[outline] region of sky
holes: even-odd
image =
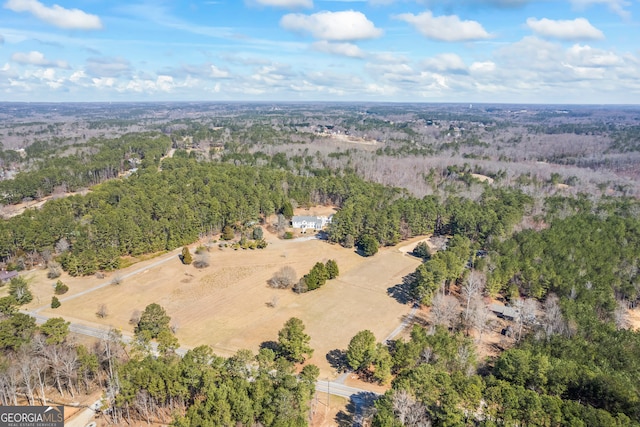
[[[0,101],[60,102],[185,101],[278,101],[526,103],[559,104],[640,104],[640,0],[136,0],[0,0]]]

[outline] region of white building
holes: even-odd
[[[317,231],[321,230],[329,224],[330,224],[332,219],[333,215],[329,216],[292,216],[292,228],[301,229],[303,233],[308,229],[316,230]]]

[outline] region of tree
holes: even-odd
[[[431,309],[431,315],[433,323],[437,325],[442,325],[448,328],[452,327],[452,323],[458,314],[459,310],[459,304],[457,299],[451,295],[443,295],[439,293],[434,297]]]
[[[26,280],[22,276],[18,276],[10,279],[9,290],[9,294],[14,297],[19,305],[23,305],[28,303],[32,301],[33,297],[28,284]]]
[[[417,244],[412,253],[414,255],[423,259],[428,259],[431,255],[430,249],[428,245],[425,241],[422,241]]]
[[[60,264],[54,261],[50,261],[48,264],[48,269],[47,276],[49,279],[53,279],[57,278],[61,275],[62,271]]]
[[[303,362],[307,358],[304,356],[311,357],[313,353],[313,349],[309,346],[310,338],[304,331],[305,327],[301,319],[294,317],[289,319],[278,333],[278,352],[285,358],[293,362]]]
[[[156,303],[153,303],[148,305],[142,313],[139,321],[135,329],[136,336],[146,331],[152,339],[157,338],[161,331],[169,328],[171,319],[167,314],[163,307]]]
[[[347,234],[344,238],[342,242],[342,246],[346,248],[353,248],[355,243],[355,240],[352,234]]]
[[[466,280],[461,287],[461,293],[464,298],[465,302],[465,321],[469,320],[470,305],[472,300],[483,292],[484,287],[485,283],[485,278],[483,273],[476,270],[472,270]]]
[[[308,291],[309,290],[306,281],[306,276],[303,276],[298,282],[294,284],[293,291],[297,293],[304,293]]]
[[[376,347],[375,355],[372,361],[373,367],[374,369],[373,376],[378,382],[382,384],[386,384],[391,377],[391,372],[393,365],[393,360],[391,355],[388,349],[384,344],[378,343]]]
[[[363,255],[363,256],[367,257],[375,255],[378,251],[378,242],[374,237],[370,236],[364,236],[360,241],[358,246]]]
[[[318,288],[324,285],[328,277],[328,273],[325,264],[317,262],[308,274],[304,276],[304,279],[308,290],[313,290]]]
[[[230,240],[234,239],[235,235],[234,229],[229,225],[226,225],[223,229],[221,237],[222,240]]]
[[[278,270],[270,280],[269,278],[268,284],[272,287],[280,289],[285,289],[290,287],[295,284],[297,279],[295,270],[290,266],[284,266],[279,270]]]
[[[209,253],[205,252],[202,252],[197,254],[193,263],[193,265],[197,268],[201,269],[202,268],[206,268],[210,266],[210,258]]]
[[[45,344],[51,345],[60,344],[64,342],[67,337],[69,333],[69,328],[70,322],[66,322],[63,318],[49,318],[45,323],[40,326],[40,330],[46,337]]]
[[[354,371],[366,370],[374,359],[376,354],[376,340],[374,334],[368,330],[359,331],[351,340],[346,351],[346,358],[349,365]]]
[[[259,240],[263,239],[263,231],[261,227],[258,226],[254,228],[252,232],[252,238],[255,240]]]
[[[193,261],[193,259],[188,247],[184,246],[182,250],[182,256],[181,256],[183,264],[188,265],[190,265]]]
[[[60,280],[58,280],[55,285],[54,292],[57,295],[61,295],[66,293],[69,289],[69,287]]]
[[[3,318],[12,316],[17,310],[18,303],[13,296],[9,295],[0,298],[0,319]]]
[[[294,213],[293,211],[293,207],[290,201],[288,201],[288,200],[284,202],[280,212],[285,218],[290,219],[291,219]]]
[[[36,322],[34,317],[19,312],[14,314],[8,319],[0,321],[0,348],[11,348],[15,350],[23,344],[30,342],[36,329]]]
[[[100,318],[106,318],[108,315],[108,309],[106,304],[103,303],[99,305],[97,310],[96,312],[96,316]]]
[[[61,306],[61,302],[59,300],[56,296],[52,296],[51,304],[51,308],[54,309],[58,308]]]
[[[338,266],[336,261],[332,259],[331,259],[327,261],[325,265],[328,276],[328,279],[333,279],[339,276],[339,271]]]

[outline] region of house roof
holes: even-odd
[[[490,310],[494,312],[503,316],[504,317],[515,318],[518,316],[519,312],[516,308],[499,304],[490,304]]]
[[[309,223],[310,222],[316,222],[321,221],[321,218],[316,216],[293,216],[292,219],[292,221],[296,222],[300,222],[305,221]]]
[[[0,271],[0,281],[3,281],[8,280],[19,275],[17,271]]]

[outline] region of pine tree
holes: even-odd
[[[182,262],[186,265],[188,265],[192,263],[193,259],[188,247],[184,246],[182,252]]]
[[[51,308],[53,309],[57,308],[61,306],[61,302],[59,300],[56,296],[53,296],[52,299],[51,304]]]
[[[331,259],[327,261],[325,265],[328,276],[328,279],[333,279],[339,276],[339,271],[338,266],[336,261]]]

